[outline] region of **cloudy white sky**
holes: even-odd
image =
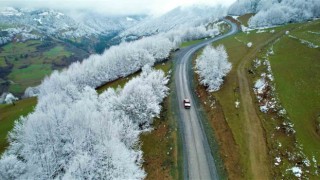
[[[44,7],[65,10],[78,10],[89,9],[101,13],[114,15],[137,14],[146,14],[159,15],[168,11],[178,6],[186,6],[194,4],[222,5],[227,6],[237,0],[0,0],[0,6],[4,7],[5,6],[25,7],[34,8]]]

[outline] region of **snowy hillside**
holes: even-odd
[[[143,36],[155,34],[161,32],[166,32],[173,29],[183,26],[187,27],[200,25],[201,24],[218,19],[222,17],[226,14],[226,10],[221,7],[212,7],[208,6],[194,5],[195,6],[183,7],[178,7],[159,17],[151,17],[128,29],[120,34],[120,37],[126,39],[135,39]]]
[[[49,9],[21,9],[9,7],[4,8],[0,8],[0,32],[1,36],[0,41],[0,45],[9,42],[13,40],[18,41],[24,41],[30,39],[40,39],[49,36],[61,39],[65,39],[74,40],[78,38],[88,38],[91,36],[108,35],[114,33],[118,33],[134,25],[138,22],[143,19],[144,16],[119,16],[109,17],[88,12],[82,13],[81,18],[75,18],[65,13]],[[20,37],[22,33],[24,36]]]
[[[233,15],[243,15],[249,13],[255,13],[255,15],[250,19],[249,24],[250,27],[263,27],[268,26],[281,25],[293,22],[301,22],[315,18],[320,18],[320,0],[259,0],[240,0],[237,1],[229,7],[228,14]]]

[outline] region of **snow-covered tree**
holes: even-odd
[[[6,96],[4,102],[5,100],[6,104],[11,104],[15,105],[15,101],[16,101],[19,99],[13,95],[14,94],[8,93]]]
[[[138,47],[146,50],[154,57],[157,62],[161,61],[169,57],[170,53],[173,49],[173,44],[169,39],[159,35],[155,36],[147,37],[141,39],[141,40],[135,42],[134,45]]]
[[[320,1],[318,0],[283,0],[283,1],[271,4],[273,5],[268,7],[270,8],[265,8],[257,13],[250,21],[249,23],[251,27],[265,26],[280,25],[292,22],[300,22],[305,21],[309,19],[320,17],[320,13],[319,11],[320,5]]]
[[[106,106],[108,106],[114,111],[119,111],[127,115],[132,122],[139,128],[144,127],[148,127],[152,122],[153,118],[157,116],[160,112],[161,108],[160,104],[164,97],[166,97],[168,89],[165,85],[167,84],[168,80],[162,71],[154,71],[149,68],[151,67],[145,67],[140,77],[139,78],[135,78],[126,84],[123,90],[119,92],[115,92],[114,90],[110,90],[107,93],[112,95],[109,100],[106,100]]]
[[[191,6],[178,7],[161,16],[151,18],[140,23],[133,27],[128,29],[121,33],[120,32],[120,37],[137,39],[141,37],[146,36],[154,35],[160,33],[166,33],[172,30],[180,30],[187,29],[190,27],[195,27],[200,26],[209,22],[213,22],[220,19],[226,15],[226,8],[223,6],[194,5],[193,5]]]
[[[243,15],[249,13],[257,13],[249,20],[249,27],[256,27],[269,26],[280,25],[292,22],[300,22],[305,21],[309,19],[320,17],[320,1],[318,0],[258,0],[239,0],[232,4],[227,12],[232,15]]]
[[[230,62],[228,62],[228,55],[224,47],[224,46],[221,45],[216,48],[215,48],[210,45],[206,46],[208,47],[205,47],[202,53],[196,60],[196,72],[198,73],[199,77],[200,83],[206,86],[207,86],[209,92],[213,92],[219,90],[221,85],[223,84],[223,79],[231,69],[232,66]]]
[[[142,179],[146,176],[142,166],[142,153],[139,146],[139,133],[152,123],[152,118],[159,115],[161,108],[160,104],[167,93],[168,89],[166,85],[168,80],[162,71],[153,70],[146,66],[140,76],[130,81],[123,89],[109,90],[99,96],[93,88],[87,86],[80,90],[71,82],[61,91],[53,92],[40,97],[34,112],[16,122],[13,130],[9,135],[10,146],[0,160],[0,179]]]

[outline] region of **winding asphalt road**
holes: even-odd
[[[179,104],[179,118],[181,127],[182,135],[184,159],[185,167],[185,179],[199,180],[220,179],[218,175],[216,167],[214,161],[202,123],[198,105],[195,103],[193,94],[194,92],[189,85],[192,79],[188,73],[192,67],[191,62],[192,57],[196,51],[213,42],[224,38],[234,34],[238,32],[237,25],[227,20],[224,20],[230,24],[232,28],[228,33],[182,49],[176,53],[175,62],[175,82],[178,102]],[[185,109],[183,105],[183,99],[188,98],[191,100],[191,109]]]

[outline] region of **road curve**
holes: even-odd
[[[195,103],[193,94],[195,91],[191,90],[190,83],[192,80],[188,73],[191,68],[191,60],[193,55],[196,51],[209,44],[213,42],[224,38],[234,34],[238,31],[236,24],[233,23],[227,20],[224,20],[230,24],[232,28],[228,33],[185,48],[177,52],[175,58],[175,88],[177,96],[179,112],[179,123],[182,135],[183,148],[184,160],[184,169],[185,179],[199,180],[202,179],[206,180],[213,179],[220,179],[218,175],[217,171],[207,138],[203,128],[200,113],[198,110],[200,107]],[[184,98],[189,98],[191,101],[191,109],[185,109],[182,102]]]

